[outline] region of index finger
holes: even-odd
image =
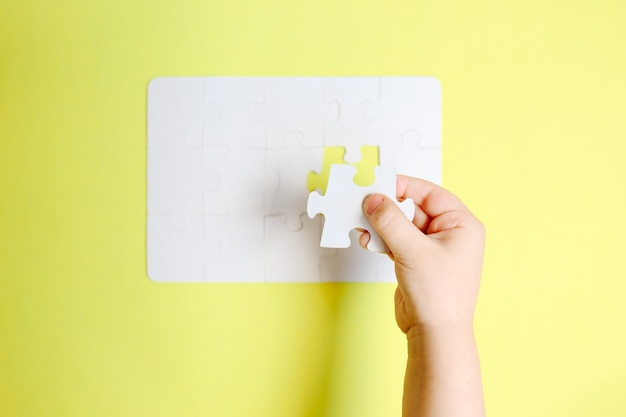
[[[401,175],[397,175],[397,182],[396,195],[399,200],[403,200],[407,198],[412,198],[415,204],[427,215],[432,218],[437,217],[447,212],[458,210],[469,211],[459,198],[452,193],[441,187],[431,182],[421,179]]]

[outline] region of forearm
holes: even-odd
[[[411,328],[408,334],[408,356],[403,399],[403,417],[481,417],[485,415],[478,353],[471,324],[458,326],[439,326],[435,328]]]

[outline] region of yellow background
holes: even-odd
[[[622,1],[315,1],[55,1],[1,0],[0,9],[0,416],[399,416],[405,350],[404,339],[395,326],[392,307],[393,285],[313,285],[287,284],[181,285],[152,283],[145,274],[146,126],[146,86],[154,76],[222,75],[431,75],[441,80],[443,97],[443,183],[462,198],[488,226],[488,249],[476,323],[488,411],[491,416],[622,416],[626,415],[626,3]]]

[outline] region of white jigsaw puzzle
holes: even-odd
[[[393,263],[384,256],[364,250],[355,244],[343,249],[321,248],[319,242],[334,230],[331,212],[325,213],[324,228],[321,218],[307,219],[308,191],[328,186],[328,192],[323,201],[331,199],[337,178],[334,167],[331,183],[326,182],[330,165],[342,163],[347,165],[338,169],[340,181],[347,183],[358,167],[359,183],[378,165],[395,168],[397,173],[418,176],[437,183],[441,183],[441,95],[439,81],[430,77],[165,77],[152,80],[148,86],[147,135],[147,269],[151,280],[170,282],[395,282]],[[357,236],[352,227],[369,228],[361,220],[338,224],[344,244]],[[373,185],[367,181],[366,187],[349,186],[353,195],[349,199],[355,214],[361,210],[362,188],[374,191]],[[383,192],[395,196],[395,177],[381,169],[375,184],[387,183]],[[375,236],[370,247],[375,250],[385,250]],[[376,163],[372,163],[374,154],[360,151],[378,147]],[[345,151],[339,161],[335,147],[342,147]]]
[[[385,252],[389,249],[380,236],[372,228],[362,210],[362,203],[365,197],[373,193],[382,193],[391,198],[398,206],[408,219],[412,220],[415,212],[415,206],[413,200],[409,198],[401,202],[396,201],[396,171],[392,168],[379,166],[375,168],[376,182],[370,186],[364,187],[357,186],[353,180],[357,171],[355,167],[350,165],[332,165],[330,172],[326,194],[322,196],[316,191],[310,193],[307,206],[307,213],[310,218],[314,218],[318,214],[323,214],[325,219],[320,244],[324,248],[346,248],[350,246],[349,234],[352,229],[359,228],[367,230],[370,234],[370,240],[367,247],[370,251]]]

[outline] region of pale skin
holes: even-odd
[[[397,186],[397,198],[401,201],[407,198],[414,199],[416,210],[413,221],[408,220],[390,198],[380,194],[372,194],[364,200],[363,209],[373,227],[382,237],[390,248],[389,256],[394,260],[398,286],[395,293],[395,313],[397,324],[407,337],[408,353],[402,408],[402,417],[477,417],[485,415],[479,359],[474,336],[473,321],[482,269],[485,240],[485,227],[456,196],[444,189],[426,181],[398,175]],[[359,242],[364,248],[369,240],[369,232],[363,232]]]

